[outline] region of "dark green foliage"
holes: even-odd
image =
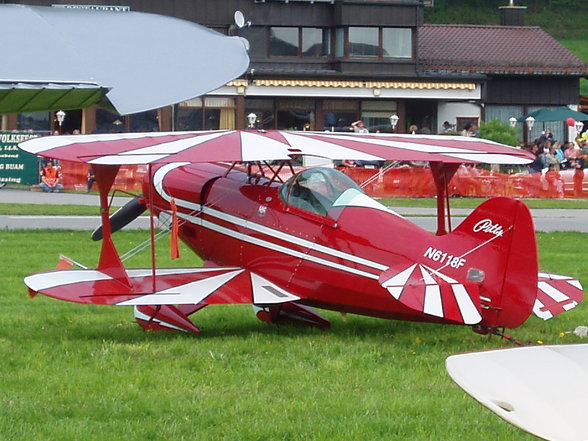
[[[498,120],[494,120],[487,122],[481,122],[479,129],[478,137],[490,140],[512,146],[517,146],[519,137],[516,130],[507,123],[503,123]]]
[[[578,31],[584,30],[586,25],[586,12],[588,12],[588,2],[572,0],[515,0],[515,6],[527,6],[526,24],[530,26],[540,26],[550,33]],[[435,0],[435,7],[425,9],[425,22],[441,24],[448,23],[473,24],[499,24],[500,20],[499,7],[509,5],[509,0],[471,0],[466,2],[457,0]]]
[[[527,6],[525,25],[529,26],[539,26],[555,38],[582,60],[588,62],[588,46],[586,42],[586,31],[588,12],[588,0],[515,0],[515,6]],[[425,8],[425,22],[433,24],[459,24],[498,25],[500,21],[499,7],[510,4],[508,0],[471,0],[466,2],[458,0],[436,0],[433,8]],[[588,95],[588,80],[580,79],[580,95]]]

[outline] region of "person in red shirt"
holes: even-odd
[[[574,184],[574,193],[575,197],[583,197],[583,187],[584,171],[585,161],[583,155],[579,154],[576,158],[572,160],[570,165],[574,170],[573,180]]]
[[[41,179],[40,186],[44,192],[59,192],[64,186],[60,183],[61,179],[61,174],[59,169],[53,165],[53,161],[49,160],[46,165],[43,169],[41,173]]]

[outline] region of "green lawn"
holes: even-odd
[[[27,274],[53,267],[60,252],[86,264],[95,266],[99,244],[88,239],[87,232],[5,231],[0,234],[2,257],[0,300],[2,319],[0,330],[0,439],[8,441],[209,440],[467,440],[533,440],[537,439],[507,424],[476,403],[449,379],[444,367],[445,358],[454,353],[487,348],[510,347],[508,342],[475,334],[465,327],[396,322],[349,315],[346,322],[336,313],[325,313],[334,323],[329,331],[268,326],[254,318],[249,305],[207,307],[193,318],[203,331],[198,337],[143,332],[133,321],[131,309],[70,304],[40,296],[29,300],[21,279]],[[580,276],[585,286],[588,282],[588,271],[582,263],[587,235],[578,233],[539,234],[542,269]],[[533,317],[512,333],[521,339],[549,343],[572,343],[582,341],[571,334],[560,338],[560,333],[588,323],[586,304],[547,323]],[[146,233],[122,231],[115,236],[121,253],[146,238]],[[182,266],[199,264],[199,260],[182,247],[182,258],[173,264]],[[157,254],[161,266],[170,265],[166,241],[162,240]],[[129,262],[129,266],[147,266],[150,257],[144,254]]]
[[[69,205],[14,204],[6,203],[0,203],[0,215],[54,215],[58,216],[69,215],[78,215],[99,216],[99,206]],[[539,209],[543,208],[548,209],[556,208],[563,209],[588,209],[588,199],[522,199],[531,209]],[[432,198],[387,198],[379,200],[385,205],[401,207],[436,207],[436,199]],[[475,208],[487,199],[481,198],[452,198],[449,205],[453,208]],[[115,211],[118,207],[113,207],[111,212]]]

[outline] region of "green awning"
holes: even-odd
[[[60,84],[48,83],[44,84],[26,83],[12,83],[0,82],[0,114],[20,113],[42,111],[81,109],[90,106],[99,102],[109,90],[94,84]]]
[[[566,121],[569,117],[579,121],[584,121],[588,120],[588,114],[575,111],[565,106],[554,108],[542,108],[523,116],[517,118],[517,122],[525,122],[528,117],[533,117],[538,122]]]

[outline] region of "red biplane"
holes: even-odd
[[[210,304],[251,303],[258,318],[266,322],[329,327],[329,322],[312,307],[390,319],[469,325],[479,332],[493,332],[499,328],[517,328],[532,312],[545,319],[574,307],[584,298],[581,284],[571,277],[539,273],[533,221],[528,208],[518,200],[503,197],[486,200],[452,231],[448,221],[447,184],[461,163],[526,164],[532,159],[527,152],[485,140],[465,137],[376,134],[230,130],[224,131],[42,137],[20,144],[24,150],[47,157],[92,164],[100,192],[102,225],[93,235],[103,243],[97,269],[54,270],[25,277],[31,296],[38,293],[72,302],[134,306],[136,319],[143,328],[200,332],[188,316]],[[365,194],[358,185],[334,168],[307,168],[295,174],[292,160],[306,155],[338,160],[373,160],[429,161],[438,193],[438,234],[430,234]],[[145,210],[171,226],[181,239],[206,262],[203,268],[157,268],[154,252],[151,269],[125,269],[110,235]],[[109,218],[109,191],[121,164],[149,164],[142,195]]]

